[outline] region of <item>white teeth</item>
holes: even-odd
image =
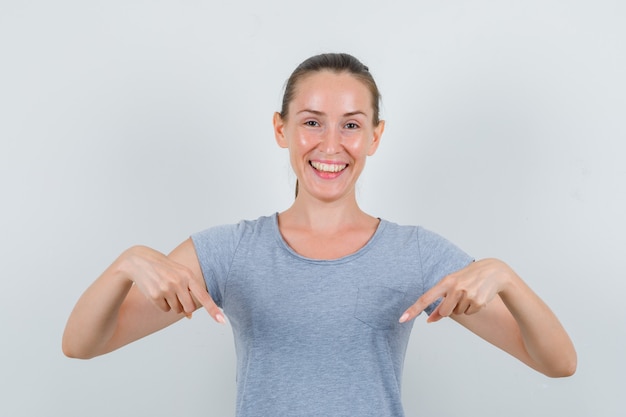
[[[311,165],[317,170],[325,172],[337,172],[341,171],[346,168],[347,164],[330,164],[318,162],[311,161]]]

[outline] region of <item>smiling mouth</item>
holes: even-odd
[[[333,164],[311,161],[310,160],[310,165],[315,169],[320,172],[335,173],[342,171],[349,165],[345,164]]]

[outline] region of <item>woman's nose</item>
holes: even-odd
[[[338,129],[334,128],[328,128],[324,133],[321,139],[320,146],[322,151],[328,154],[333,154],[338,152],[341,146],[341,135]]]

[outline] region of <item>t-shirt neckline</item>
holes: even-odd
[[[386,227],[388,222],[380,217],[379,219],[379,223],[374,233],[366,243],[359,249],[357,251],[339,258],[331,259],[317,259],[304,256],[295,251],[285,240],[280,231],[278,223],[278,212],[275,212],[271,217],[271,221],[274,235],[279,245],[292,256],[306,262],[312,263],[331,264],[337,264],[347,262],[364,255],[375,244]]]

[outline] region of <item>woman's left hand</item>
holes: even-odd
[[[487,259],[475,262],[460,270],[445,277],[417,300],[399,319],[402,324],[414,318],[435,301],[442,298],[440,303],[429,316],[427,322],[434,322],[449,316],[480,337],[507,352],[543,374],[553,377],[569,376],[575,372],[577,364],[576,352],[569,336],[552,311],[521,279],[507,264],[496,259]]]
[[[416,317],[427,307],[438,299],[444,298],[428,318],[427,322],[434,322],[454,314],[459,315],[463,314],[470,315],[481,311],[499,293],[504,290],[507,285],[509,275],[505,264],[494,259],[486,259],[473,262],[466,267],[447,276],[425,293],[410,307],[404,313],[400,319],[401,324]]]

